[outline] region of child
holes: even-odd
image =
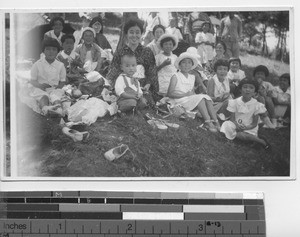
[[[122,113],[131,111],[136,108],[141,109],[146,108],[146,101],[143,97],[143,93],[140,86],[138,79],[133,77],[134,74],[137,70],[137,63],[135,55],[129,52],[122,55],[121,60],[121,69],[123,72],[117,79],[115,85],[115,90],[116,94],[119,98],[117,102],[119,109]]]
[[[101,56],[106,54],[105,53],[102,48],[99,47],[94,41],[96,34],[95,30],[89,27],[85,27],[87,28],[83,29],[82,36],[84,42],[78,45],[76,49],[75,48],[75,52],[79,54],[81,62],[85,63],[84,64],[84,69],[88,72],[95,71],[99,72],[101,68],[104,57]]]
[[[168,34],[164,34],[159,38],[158,43],[159,46],[162,50],[162,52],[155,56],[156,63],[157,67],[158,77],[159,86],[159,90],[158,94],[165,96],[167,92],[169,86],[170,80],[173,75],[177,70],[175,66],[174,65],[175,61],[178,57],[171,52],[175,49],[177,48],[178,42],[177,38],[175,36]]]
[[[158,40],[165,32],[165,27],[162,25],[156,25],[155,27],[154,25],[153,31],[154,39],[145,47],[149,47],[153,53],[154,55],[155,56],[161,52],[161,49],[158,44]]]
[[[170,19],[169,23],[169,27],[166,28],[166,33],[169,34],[174,35],[177,39],[178,42],[183,40],[183,37],[180,31],[176,26],[176,22],[175,19],[171,18],[173,19]]]
[[[181,106],[188,112],[192,111],[196,109],[201,116],[205,120],[204,125],[208,130],[212,132],[216,132],[219,130],[220,126],[216,116],[211,98],[207,95],[201,94],[195,94],[194,88],[195,82],[195,76],[188,73],[192,70],[195,69],[198,63],[197,59],[191,54],[187,53],[183,53],[175,60],[175,66],[180,70],[172,76],[167,95],[170,99],[171,104],[174,106]]]
[[[50,25],[52,29],[44,34],[44,39],[52,38],[57,40],[59,43],[61,47],[62,44],[61,39],[64,34],[62,31],[64,27],[64,20],[60,17],[55,17],[50,21]]]
[[[258,91],[258,85],[257,81],[248,79],[244,79],[239,83],[239,88],[241,88],[241,92],[242,96],[234,100],[230,100],[228,106],[227,110],[231,113],[230,120],[223,123],[220,131],[225,134],[227,139],[232,140],[236,138],[245,141],[249,141],[256,142],[262,145],[265,150],[269,150],[271,147],[269,143],[265,139],[259,138],[257,134],[258,130],[258,123],[259,115],[265,113],[266,109],[263,104],[259,103],[256,99],[253,98],[254,94]]]
[[[34,64],[31,70],[31,80],[30,82],[33,86],[33,90],[31,91],[31,95],[38,103],[41,110],[44,115],[50,114],[63,115],[61,104],[61,100],[65,93],[61,88],[65,85],[66,77],[66,71],[63,63],[59,62],[56,58],[60,48],[60,46],[57,40],[50,38],[43,41],[43,52],[45,57],[40,59],[36,62]],[[54,106],[49,106],[51,104]]]
[[[268,76],[269,76],[269,71],[267,67],[263,65],[259,65],[254,69],[253,73],[254,81],[255,79],[258,83],[259,87],[258,93],[256,97],[257,101],[258,101],[264,104],[267,110],[269,116],[273,125],[276,127],[277,125],[277,120],[275,114],[275,108],[272,97],[274,96],[274,86],[269,82],[265,81]]]
[[[80,72],[83,72],[82,65],[79,54],[72,50],[74,49],[75,38],[74,36],[69,34],[70,35],[63,35],[62,39],[61,39],[63,50],[59,52],[57,56],[57,60],[63,63],[64,63],[66,70],[69,83],[75,83],[78,87],[79,82],[76,82],[76,80],[81,78]]]
[[[216,113],[219,113],[219,117],[221,120],[225,120],[227,116],[226,117],[227,113],[226,109],[228,104],[228,100],[231,98],[230,94],[230,90],[229,81],[227,77],[228,69],[229,71],[229,66],[228,61],[223,59],[219,59],[214,65],[214,70],[216,74],[214,75],[212,79],[208,81],[207,92],[208,95],[210,96],[214,103],[214,106]]]
[[[197,46],[198,44],[198,52],[201,57],[202,60],[201,61],[202,64],[206,64],[207,62],[212,60],[214,56],[214,51],[215,39],[212,33],[210,33],[211,24],[209,21],[205,21],[202,25],[202,31],[197,33],[195,38],[195,42]]]
[[[230,91],[235,97],[239,97],[239,91],[238,87],[239,83],[241,80],[246,78],[245,73],[244,71],[240,69],[241,67],[241,60],[238,58],[230,58],[229,61],[229,65],[230,69],[227,75],[228,78],[230,83]]]
[[[290,78],[290,73],[285,73],[280,76],[279,81],[279,86],[275,88],[275,94],[273,98],[273,101],[275,105],[275,116],[279,119],[277,120],[282,120],[285,116],[288,120],[290,118],[291,100]]]

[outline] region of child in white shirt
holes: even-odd
[[[143,93],[139,82],[137,78],[133,77],[133,76],[137,70],[137,65],[136,58],[134,54],[127,53],[122,56],[121,61],[121,68],[123,72],[117,79],[115,83],[115,94],[119,97],[117,102],[119,109],[119,111],[124,112],[129,112],[136,108],[141,109],[145,108],[147,106],[147,102],[143,96]]]
[[[230,91],[232,95],[234,95],[235,98],[240,96],[240,91],[238,88],[239,83],[241,80],[246,78],[246,76],[244,71],[240,69],[241,67],[241,60],[238,58],[230,58],[229,61],[229,70],[227,76],[228,79],[230,83]]]

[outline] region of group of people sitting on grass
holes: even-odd
[[[105,76],[106,85],[117,97],[118,112],[121,116],[133,110],[143,111],[144,108],[159,109],[158,104],[166,104],[170,110],[178,108],[182,109],[181,115],[186,113],[190,116],[200,118],[202,122],[202,127],[212,132],[223,132],[227,138],[231,140],[236,138],[259,143],[266,149],[270,147],[269,143],[264,139],[258,137],[258,124],[260,120],[269,128],[277,128],[277,120],[289,117],[291,103],[290,94],[290,74],[283,74],[279,79],[279,86],[274,86],[266,80],[270,73],[266,66],[260,65],[254,69],[252,78],[246,78],[245,74],[241,69],[241,59],[231,57],[228,61],[225,56],[226,46],[222,41],[216,43],[214,57],[203,64],[197,49],[192,46],[178,56],[172,53],[178,45],[178,38],[174,35],[164,32],[164,28],[159,25],[153,28],[154,41],[148,46],[141,45],[141,38],[143,31],[143,23],[138,19],[131,19],[124,24],[123,31],[126,41],[124,45],[116,50],[110,63],[108,72]],[[32,87],[31,95],[37,102],[43,115],[56,114],[64,117],[67,112],[65,105],[65,92],[62,88],[67,84],[72,84],[74,89],[71,94],[76,98],[81,97],[80,84],[88,82],[94,82],[103,78],[100,72],[104,61],[108,58],[107,54],[96,41],[97,35],[94,24],[103,29],[102,20],[94,21],[91,27],[82,28],[82,41],[74,49],[75,39],[74,35],[66,35],[62,34],[61,18],[53,22],[53,32],[45,34],[41,57],[33,66],[31,70],[31,82]]]

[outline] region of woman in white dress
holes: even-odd
[[[175,62],[175,66],[180,70],[172,76],[168,90],[167,95],[170,99],[170,101],[174,106],[179,105],[183,107],[187,111],[192,111],[197,110],[198,112],[203,118],[205,122],[204,123],[205,128],[212,132],[216,132],[220,129],[220,125],[213,107],[212,99],[208,95],[202,94],[196,94],[194,90],[195,80],[195,76],[188,73],[197,66],[198,62],[194,55],[187,53],[182,53]]]

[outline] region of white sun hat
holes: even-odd
[[[186,52],[194,55],[198,61],[198,65],[202,68],[201,61],[201,57],[198,53],[198,50],[194,47],[189,47],[186,51]]]
[[[168,38],[170,38],[174,40],[175,44],[172,50],[172,51],[176,49],[178,45],[178,39],[175,35],[169,34],[164,34],[158,39],[157,43],[158,47],[162,50],[162,46],[161,48],[160,43],[163,39]]]
[[[191,69],[192,70],[196,68],[198,64],[198,61],[195,55],[187,52],[183,52],[185,53],[180,54],[180,56],[176,59],[175,64],[174,64],[177,69],[179,69],[179,64],[183,59],[188,58],[192,60],[193,61],[193,65]]]
[[[93,33],[94,37],[96,37],[96,33],[94,29],[90,27],[85,27],[84,29],[83,27],[82,33],[82,37],[85,31],[91,31]]]

